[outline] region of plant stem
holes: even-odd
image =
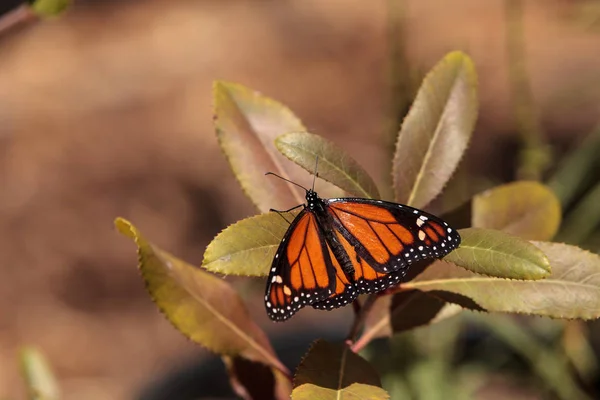
[[[571,212],[567,216],[564,221],[560,231],[556,237],[555,241],[563,241],[572,244],[579,244],[592,235],[594,231],[600,223],[600,209],[597,204],[600,204],[600,182],[598,182],[583,198],[580,202],[576,204]]]
[[[391,163],[396,150],[396,144],[401,123],[408,111],[414,94],[414,89],[408,61],[406,43],[405,5],[403,0],[387,0],[387,71],[387,77],[385,89],[386,103],[387,108],[384,123],[384,143],[388,161],[383,171],[391,171]],[[390,173],[386,172],[383,177],[384,181],[382,197],[393,199],[393,191],[388,191],[392,186],[392,177]]]
[[[353,324],[346,339],[347,346],[352,346],[358,335],[361,328],[362,328],[365,319],[378,297],[378,294],[372,294],[367,297],[361,308],[356,299],[353,303],[354,310],[355,312],[355,316]]]
[[[0,17],[0,35],[6,32],[12,28],[20,24],[31,21],[37,18],[35,15],[27,5],[24,4],[8,12]]]
[[[563,209],[567,209],[573,202],[594,180],[594,171],[600,169],[600,161],[597,156],[600,152],[600,124],[593,129],[580,144],[563,159],[551,178],[549,179],[547,184],[555,193],[561,202]]]
[[[519,163],[517,171],[518,179],[535,180],[540,180],[542,175],[549,163],[550,156],[549,147],[545,140],[534,104],[530,78],[526,68],[525,59],[523,12],[523,0],[505,0],[506,36],[508,59],[508,67],[510,88],[517,126],[521,139],[522,146],[519,157]]]

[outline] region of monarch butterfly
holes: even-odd
[[[341,198],[323,199],[312,189],[308,189],[275,174],[268,172],[305,190],[307,204],[302,204],[287,211],[303,207],[288,228],[275,254],[267,281],[265,300],[267,314],[273,321],[285,321],[303,307],[311,304],[313,308],[329,310],[350,304],[361,293],[379,292],[400,282],[411,263],[427,258],[441,258],[459,246],[461,240],[460,235],[443,220],[421,210],[397,203],[361,198]]]

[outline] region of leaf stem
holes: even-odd
[[[281,373],[283,377],[287,379],[289,382],[293,383],[293,376],[291,372],[284,366],[283,365],[278,363],[271,366]]]
[[[352,326],[346,339],[346,344],[352,348],[352,346],[358,335],[360,330],[361,329],[368,314],[372,308],[375,302],[379,296],[378,294],[370,294],[361,306],[357,299],[353,303],[353,308],[355,312],[355,318]]]
[[[4,33],[18,25],[36,19],[37,17],[27,5],[24,4],[6,13],[0,17],[0,35]]]

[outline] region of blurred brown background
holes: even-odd
[[[260,91],[288,105],[312,131],[338,142],[379,179],[383,176],[383,133],[389,117],[389,1],[334,0],[256,1],[80,1],[62,18],[24,25],[0,36],[0,337],[0,397],[24,398],[16,362],[16,350],[25,343],[40,347],[57,373],[66,400],[132,399],[152,379],[203,352],[185,339],[160,315],[145,292],[137,270],[133,243],[117,234],[111,223],[117,215],[130,219],[157,244],[195,264],[201,263],[204,246],[226,225],[255,212],[239,188],[219,150],[212,125],[211,86],[216,78],[238,82]],[[481,112],[468,165],[496,179],[511,177],[505,152],[516,140],[513,114],[509,100],[504,2],[500,0],[406,0],[402,2],[407,66],[417,78],[449,51],[459,49],[469,53],[475,61],[480,79]],[[600,114],[600,6],[598,1],[529,0],[524,2],[526,61],[543,130],[562,152],[597,124]],[[255,315],[274,333],[292,329],[267,322],[257,296]]]

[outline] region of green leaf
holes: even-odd
[[[452,52],[436,65],[426,77],[409,112],[402,125],[397,142],[392,171],[396,201],[419,208],[423,208],[438,195],[453,173],[466,149],[472,133],[477,116],[478,105],[477,94],[477,78],[474,66],[470,58],[461,52]]]
[[[294,381],[294,389],[292,393],[292,400],[368,400],[386,400],[390,397],[381,387],[381,381],[376,371],[366,360],[354,353],[344,343],[334,344],[319,339],[311,348],[298,367]]]
[[[557,231],[561,221],[561,209],[559,201],[552,191],[546,186],[537,182],[529,181],[520,181],[496,187],[475,196],[473,200],[472,227],[496,229],[530,240],[549,240],[553,238]]]
[[[530,243],[517,237],[495,230],[468,228],[459,231],[462,239],[460,247],[444,257],[445,261],[451,262],[473,272],[502,278],[531,280],[544,278],[549,275],[550,271],[549,261],[542,251]]]
[[[30,6],[34,13],[40,17],[53,17],[63,13],[71,4],[73,0],[27,0]]]
[[[318,176],[342,189],[351,195],[358,197],[379,198],[379,192],[374,181],[362,167],[341,148],[329,141],[317,135],[306,132],[295,132],[279,136],[276,140],[276,146],[283,155],[309,172],[314,172],[317,155],[319,160],[318,169]]]
[[[219,143],[244,191],[262,213],[272,208],[284,210],[304,201],[304,197],[296,187],[279,179],[263,176],[267,172],[274,172],[300,183],[310,181],[310,176],[299,167],[286,160],[276,149],[274,143],[276,137],[284,133],[305,130],[300,120],[285,106],[257,92],[238,84],[218,81],[214,85],[215,126]]]
[[[286,372],[286,370],[277,358],[265,334],[250,317],[247,310],[239,296],[231,286],[221,278],[185,263],[148,242],[132,224],[119,217],[114,223],[118,230],[135,241],[138,249],[139,268],[149,293],[156,304],[173,326],[191,340],[218,354],[243,357],[253,361],[261,362]]]
[[[206,249],[202,266],[210,271],[225,274],[251,276],[267,276],[274,256],[284,234],[289,227],[289,223],[276,213],[272,213],[263,214],[241,220],[228,227],[216,236]],[[294,213],[283,214],[290,222],[294,217]]]
[[[19,355],[22,374],[25,380],[27,388],[28,396],[29,400],[57,400],[60,398],[59,387],[49,365],[43,355],[33,348],[29,347],[22,348]]]
[[[439,261],[434,263],[413,281],[402,284],[402,290],[417,289],[424,291],[445,291],[459,294],[472,300],[480,307],[488,311],[529,314],[561,318],[593,319],[600,317],[600,256],[569,245],[545,242],[532,242],[548,257],[553,272],[545,279],[534,281],[521,281],[488,277],[476,274],[452,264]],[[469,304],[459,302],[462,307],[471,308]]]

